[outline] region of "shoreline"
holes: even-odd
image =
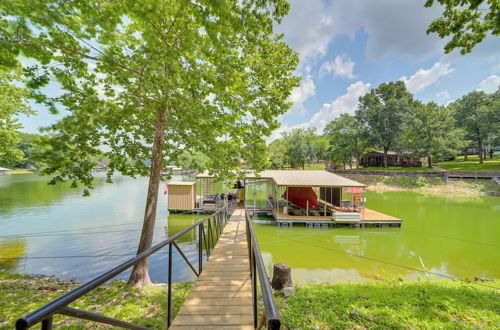
[[[493,196],[500,197],[500,185],[494,183],[489,180],[483,179],[473,180],[475,179],[451,180],[446,184],[441,178],[423,177],[400,177],[356,174],[346,174],[345,177],[362,183],[367,185],[367,191],[379,192],[402,191],[408,191],[426,194],[432,194],[452,196],[461,196],[465,195],[470,196]]]

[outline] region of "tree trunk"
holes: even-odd
[[[166,117],[166,109],[158,109],[155,122],[155,132],[153,144],[153,150],[151,167],[144,219],[141,235],[137,252],[138,255],[152,246],[157,206],[160,178],[163,160],[163,151]],[[151,284],[148,268],[149,268],[149,258],[145,258],[134,266],[127,284],[137,287],[142,287]]]
[[[281,290],[286,287],[292,287],[291,269],[288,265],[277,263],[279,264],[274,264],[273,271],[273,276],[272,280],[271,285],[274,290]]]
[[[467,161],[468,159],[468,148],[465,148],[464,153],[464,161]]]
[[[432,168],[432,160],[431,156],[428,156],[428,168]]]
[[[483,164],[483,150],[482,150],[483,148],[482,141],[479,141],[478,145],[479,149],[478,153],[479,155],[479,163],[482,164]]]
[[[356,158],[356,167],[358,170],[360,162],[360,158],[358,155]]]
[[[388,147],[385,147],[384,145],[383,152],[384,150],[383,163],[384,168],[387,168],[388,166],[388,154],[387,156],[388,151]]]

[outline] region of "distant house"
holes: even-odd
[[[0,175],[9,175],[11,170],[11,169],[4,168],[0,167]]]
[[[422,167],[422,160],[409,157],[405,155],[402,155],[394,151],[388,151],[387,156],[387,165],[390,166],[416,167]],[[364,167],[380,167],[384,166],[384,152],[379,150],[377,151],[373,151],[369,153],[362,157],[360,161],[360,165]]]

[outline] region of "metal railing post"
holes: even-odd
[[[201,274],[203,265],[202,250],[202,231],[201,224],[198,228],[198,234],[199,254],[198,258],[199,266],[199,274]]]
[[[51,315],[42,321],[41,329],[44,330],[51,330],[53,326],[53,315]]]
[[[169,328],[171,324],[171,320],[172,290],[172,243],[170,243],[168,249],[168,260],[169,258],[168,265],[168,326]]]
[[[53,325],[53,314],[60,314],[90,321],[107,324],[124,328],[137,329],[150,329],[144,326],[105,316],[100,314],[68,307],[68,305],[79,299],[79,298],[132,267],[141,261],[162,249],[168,245],[168,316],[168,327],[172,322],[172,286],[173,278],[172,274],[173,262],[173,246],[177,249],[180,255],[185,261],[190,269],[198,276],[199,276],[203,268],[203,243],[207,251],[207,261],[209,257],[211,248],[220,236],[222,232],[225,222],[220,220],[227,218],[227,208],[219,210],[217,213],[205,218],[183,230],[154,245],[148,249],[121,263],[115,267],[85,283],[73,290],[51,301],[45,305],[27,314],[22,316],[17,320],[15,325],[16,329],[27,329],[39,323],[42,329],[52,329]],[[174,241],[192,230],[195,231],[198,226],[198,239],[199,249],[198,251],[199,273],[179,246]],[[208,221],[208,238],[204,225]],[[212,220],[213,216],[216,228],[213,231]]]

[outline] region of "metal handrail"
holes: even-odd
[[[264,305],[265,314],[267,321],[267,329],[280,329],[281,323],[274,300],[273,293],[265,267],[254,230],[248,212],[245,211],[248,248],[249,249],[250,265],[252,285],[254,327],[257,328],[257,275],[258,277]]]
[[[168,281],[168,327],[171,323],[171,310],[172,258],[173,246],[177,249],[190,268],[198,277],[201,272],[203,267],[203,241],[205,241],[206,253],[207,261],[210,255],[210,248],[214,247],[214,241],[217,242],[221,232],[228,220],[234,205],[230,204],[207,217],[146,250],[141,253],[69,292],[30,313],[23,316],[16,321],[16,329],[27,329],[41,322],[42,322],[42,329],[52,329],[53,314],[61,314],[83,319],[104,323],[131,329],[149,329],[146,327],[108,317],[99,314],[72,308],[67,306],[94,289],[98,287],[119,274],[168,245],[169,262],[168,269],[169,276]],[[198,260],[199,264],[198,273],[175,242],[175,240],[197,227],[199,230],[199,255]],[[205,234],[205,223],[207,223],[207,234]]]

